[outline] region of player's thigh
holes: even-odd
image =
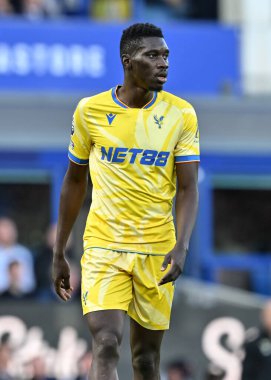
[[[142,326],[130,317],[130,340],[131,350],[133,358],[138,357],[136,356],[142,355],[159,356],[160,350],[161,345],[164,333],[164,330],[153,330],[147,329]]]
[[[85,316],[90,331],[92,336],[93,336],[94,340],[103,340],[108,338],[111,339],[116,339],[117,344],[120,345],[122,339],[124,327],[124,323],[126,314],[123,310],[101,310],[103,311],[98,311],[87,313]]]

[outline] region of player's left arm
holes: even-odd
[[[161,280],[159,286],[169,282],[175,281],[183,271],[185,261],[188,250],[190,239],[195,222],[198,206],[198,162],[190,162],[188,163],[180,163],[176,164],[176,170],[178,186],[176,196],[176,219],[177,241],[173,250],[166,255],[161,270],[164,272],[170,263],[170,269],[167,273]]]

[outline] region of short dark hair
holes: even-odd
[[[137,23],[132,25],[123,31],[122,36],[120,42],[120,57],[124,54],[131,54],[132,51],[136,49],[142,38],[151,37],[157,37],[164,38],[161,28],[158,27],[150,23]]]

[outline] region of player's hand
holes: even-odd
[[[71,294],[73,289],[70,285],[70,269],[69,265],[67,261],[63,256],[59,257],[55,255],[53,260],[53,264],[52,273],[54,287],[57,294],[62,300],[67,301],[71,298]]]
[[[166,255],[161,268],[161,271],[165,271],[167,269],[168,265],[170,265],[170,269],[160,281],[158,285],[162,285],[167,283],[169,282],[173,282],[182,274],[185,260],[187,252],[187,250],[183,249],[178,249],[178,247],[176,247]]]

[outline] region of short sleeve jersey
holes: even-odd
[[[84,249],[96,247],[113,250],[165,255],[174,247],[176,240],[172,212],[172,207],[176,189],[176,165],[199,161],[199,134],[196,114],[193,107],[186,101],[165,91],[155,92],[151,101],[142,108],[130,108],[118,99],[116,88],[91,97],[82,99],[79,103],[74,114],[69,151],[69,159],[78,165],[89,165],[91,179],[93,184],[92,201],[84,233]]]

